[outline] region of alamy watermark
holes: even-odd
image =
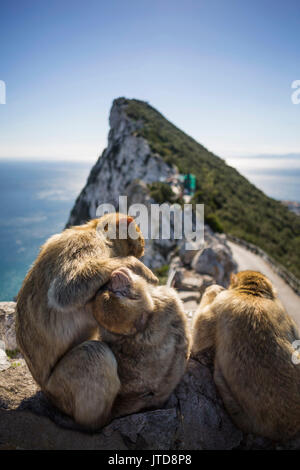
[[[198,248],[204,243],[204,204],[185,204],[182,206],[176,203],[171,205],[166,203],[162,204],[151,204],[147,206],[143,204],[133,204],[128,207],[127,200],[127,196],[119,196],[118,211],[113,204],[103,204],[99,205],[96,212],[96,216],[100,217],[108,213],[114,213],[119,212],[125,214],[134,219],[134,223],[127,224],[125,219],[118,227],[118,238],[122,239],[126,239],[128,235],[135,240],[139,235],[136,231],[135,224],[138,225],[145,239],[159,240],[185,240],[185,250],[194,250],[196,244]],[[115,219],[107,229],[106,234],[110,239],[116,239],[117,235]]]
[[[291,88],[296,90],[292,93],[291,97],[291,100],[293,104],[300,104],[300,80],[294,80],[292,83]]]
[[[0,80],[0,104],[6,104],[6,85],[4,81],[2,80]]]

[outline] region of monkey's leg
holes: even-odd
[[[101,259],[88,259],[80,262],[71,260],[67,266],[64,266],[58,276],[52,282],[48,292],[48,298],[49,306],[59,310],[67,308],[81,307],[87,303],[94,296],[98,289],[108,281],[113,271],[123,266],[127,267],[143,277],[149,282],[153,284],[157,284],[159,279],[143,263],[133,256],[128,257],[120,257]]]
[[[109,419],[113,403],[120,389],[120,381],[117,372],[117,363],[115,357],[109,348],[105,343],[98,341],[86,341],[68,352],[57,364],[48,381],[44,389],[45,392],[57,407],[70,416],[78,423],[83,426],[90,429],[96,429],[105,425]]]
[[[225,289],[221,286],[217,285],[213,285],[208,287],[205,291],[203,295],[195,318],[193,323],[192,340],[192,349],[191,354],[194,356],[200,352],[215,346],[216,317],[215,313],[213,311],[210,307],[210,304],[214,301],[216,297],[220,292]]]
[[[192,349],[191,353],[193,357],[200,352],[204,351],[206,349],[211,348],[215,346],[216,320],[216,316],[214,312],[210,309],[209,305],[202,309],[200,304],[198,311],[193,324],[192,335]]]
[[[253,429],[251,427],[251,419],[244,411],[234,396],[227,383],[219,366],[215,363],[214,372],[214,380],[218,390],[222,398],[225,407],[234,422],[239,428],[245,432],[253,432]]]

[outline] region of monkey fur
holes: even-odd
[[[293,349],[292,343],[299,338],[299,332],[294,322],[285,311],[270,281],[259,272],[244,271],[232,276],[228,291],[217,285],[208,287],[202,299],[193,324],[192,356],[196,356],[210,347],[214,355],[214,379],[225,406],[235,424],[244,432],[261,435],[274,440],[282,440],[290,438],[300,431],[300,366],[292,362]]]
[[[104,290],[99,292],[93,302],[92,310],[96,319],[100,326],[101,339],[108,345],[116,358],[118,365],[118,374],[121,386],[112,410],[112,417],[122,416],[136,412],[142,409],[156,408],[162,406],[176,386],[184,373],[189,355],[189,337],[186,320],[181,302],[174,289],[163,286],[155,286],[150,284],[144,279],[126,268],[120,268],[113,272],[110,281]]]

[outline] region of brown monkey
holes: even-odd
[[[92,304],[92,309],[95,317],[100,326],[101,339],[108,345],[116,358],[118,365],[118,373],[121,384],[120,390],[112,411],[112,417],[133,413],[143,409],[159,407],[165,402],[180,380],[185,370],[189,352],[189,339],[184,311],[181,302],[174,289],[163,286],[153,286],[127,268],[122,268],[114,271],[108,284],[98,294]]]
[[[142,256],[144,249],[144,240],[136,224],[137,238],[118,239],[118,231],[122,223],[129,224],[134,223],[132,218],[119,214],[109,214],[83,225],[66,229],[60,234],[54,235],[43,245],[35,262],[26,277],[17,298],[16,317],[16,330],[19,347],[34,378],[48,397],[64,412],[72,417],[79,423],[90,428],[97,428],[105,423],[115,396],[118,392],[120,385],[118,377],[116,360],[107,345],[97,340],[99,329],[91,310],[90,301],[100,287],[107,282],[115,269],[125,265],[145,277],[150,282],[157,283],[157,279],[150,270],[134,256]],[[108,236],[110,224],[116,224],[116,239],[112,239]]]
[[[233,420],[241,430],[264,436],[274,440],[288,439],[300,431],[300,365],[293,364],[292,357],[294,350],[292,343],[299,338],[299,333],[295,324],[283,308],[270,281],[259,272],[244,271],[232,276],[229,290],[224,290],[219,286],[211,286],[206,290],[194,322],[192,354],[194,355],[211,346],[214,350],[214,380],[226,407]]]

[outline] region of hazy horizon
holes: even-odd
[[[253,184],[269,196],[279,200],[292,200],[300,203],[300,155],[294,154],[287,154],[285,155],[261,155],[234,157],[226,158],[225,162],[236,169]],[[95,159],[68,160],[56,159],[5,158],[0,158],[0,163],[15,164],[17,168],[25,164],[32,165],[36,168],[42,167],[48,164],[64,164],[69,165],[73,163],[77,165],[83,165],[90,171],[99,157]],[[86,182],[82,180],[82,188],[77,187],[79,193]],[[44,192],[47,196],[47,191]]]

